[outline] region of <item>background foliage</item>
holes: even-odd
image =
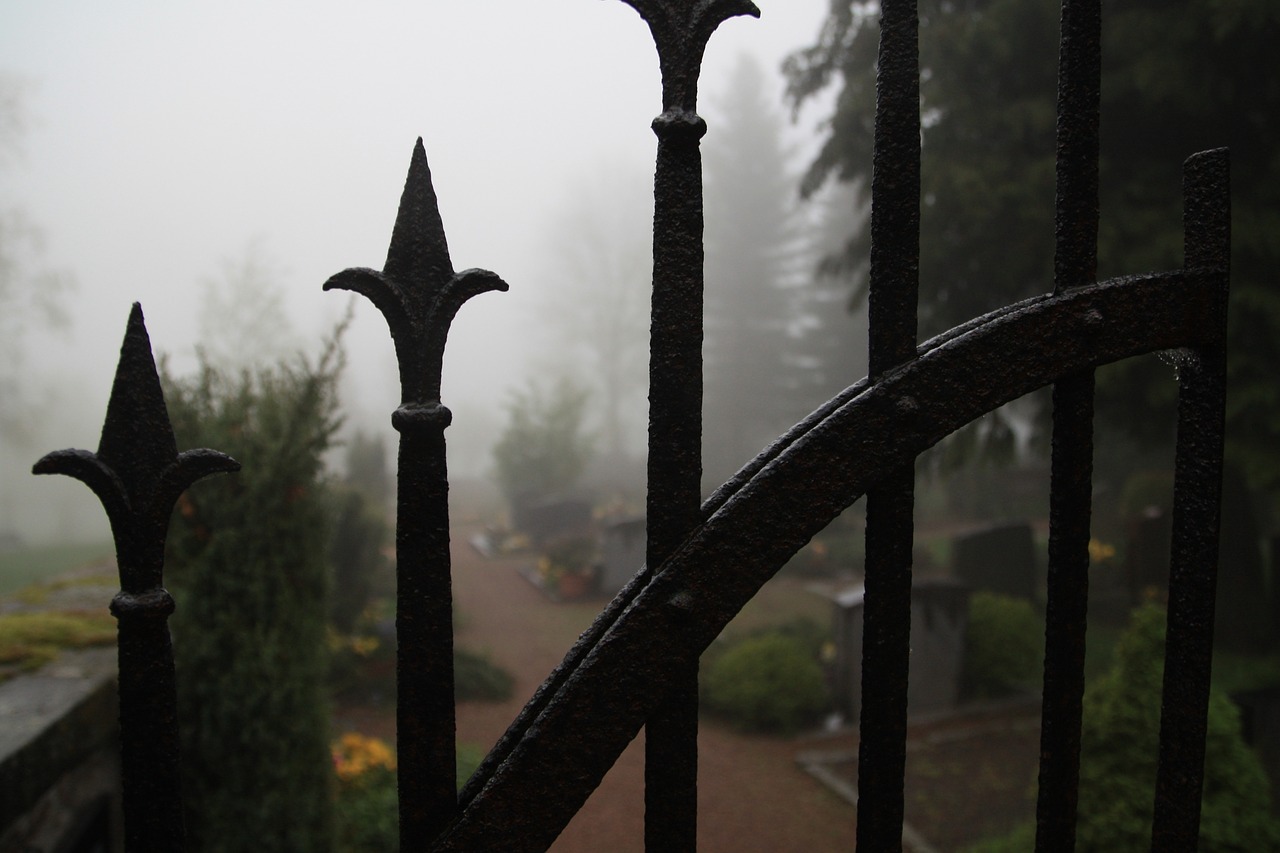
[[[339,362],[335,343],[315,366],[299,361],[230,376],[205,363],[196,377],[182,381],[166,378],[166,395],[180,447],[213,447],[234,456],[244,466],[240,474],[200,482],[181,499],[170,532],[167,579],[179,603],[173,620],[184,759],[184,785],[191,848],[202,852],[328,850],[332,842],[332,766],[328,748],[329,717],[325,693],[325,632],[330,520],[320,457],[330,445],[337,423],[334,392]]]

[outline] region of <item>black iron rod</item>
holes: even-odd
[[[1037,851],[1070,851],[1075,847],[1087,611],[1093,451],[1094,373],[1086,370],[1054,385],[1045,648],[1037,819]],[[1057,117],[1057,166],[1055,292],[1095,282],[1097,263],[1101,12],[1099,0],[1064,0],[1062,8]]]
[[[130,853],[149,851],[180,851],[186,849],[181,784],[179,731],[177,718],[176,679],[172,645],[167,621],[174,609],[174,600],[164,589],[155,589],[144,595],[131,595],[122,591],[111,601],[111,612],[118,620],[119,699],[120,709],[122,800],[126,849]]]
[[[448,498],[444,430],[450,421],[447,408],[417,409],[417,417],[406,417],[402,408],[392,420],[400,435],[397,475],[396,571],[397,583],[397,732],[401,850],[423,849],[443,828],[456,811],[456,722],[454,693],[452,604]]]
[[[859,759],[858,847],[871,850],[900,849],[903,820],[913,542],[914,464],[906,464],[867,493],[866,568]],[[919,276],[920,150],[918,20],[915,0],[887,0],[882,5],[877,81],[877,102],[873,162],[869,302],[869,373],[872,380],[915,357]],[[908,412],[916,402],[906,397],[897,404]]]
[[[653,122],[659,145],[655,173],[654,256],[651,338],[646,560],[649,565],[660,565],[699,520],[701,477],[701,450],[703,247],[702,175],[699,141],[707,126],[692,112],[671,110]],[[646,729],[645,841],[648,851],[694,850],[696,834],[696,798],[697,666],[679,675],[665,703],[650,719]]]
[[[729,0],[713,4],[683,0],[624,0],[648,23],[658,52],[662,78],[662,113],[651,123],[658,140],[654,185],[653,280],[651,307],[649,422],[646,513],[646,563],[652,567],[664,562],[699,521],[701,498],[703,287],[703,198],[700,142],[707,125],[696,113],[697,85],[705,46],[714,30],[729,16],[760,14],[750,0]],[[697,660],[675,676],[667,695],[646,724],[645,849],[670,853],[696,850],[697,796]]]
[[[492,272],[474,269],[454,272],[422,139],[415,145],[383,271],[352,267],[328,279],[323,288],[352,290],[368,297],[385,316],[395,345],[403,400],[391,420],[400,437],[397,477],[397,728],[400,849],[423,850],[444,830],[457,811],[451,567],[445,431],[452,417],[440,400],[441,372],[448,331],[458,309],[468,298],[490,290],[506,291],[508,285]]]
[[[1216,292],[1214,308],[1199,319],[1213,336],[1212,342],[1178,354],[1179,395],[1168,617],[1152,851],[1195,850],[1198,838],[1213,641],[1220,516],[1226,374],[1226,331],[1230,244],[1229,160],[1224,148],[1190,157],[1184,169],[1185,272],[1189,279]]]

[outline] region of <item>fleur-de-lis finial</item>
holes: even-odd
[[[206,449],[189,450],[178,454],[140,306],[135,303],[130,315],[97,452],[73,449],[50,452],[35,464],[33,474],[65,474],[83,481],[100,499],[110,522],[117,549],[123,592],[135,594],[160,587],[164,540],[173,507],[180,494],[196,481],[211,474],[238,471],[239,463],[222,453]]]
[[[64,474],[82,480],[101,500],[111,525],[115,541],[121,589],[110,604],[118,623],[119,689],[125,849],[131,853],[179,853],[185,848],[180,778],[175,669],[167,621],[176,604],[163,585],[164,542],[175,501],[192,483],[210,474],[239,470],[239,463],[224,454],[206,449],[178,452],[140,307],[135,304],[130,315],[97,452],[71,449],[46,454],[32,469],[35,474]]]
[[[440,401],[441,370],[447,335],[455,313],[468,298],[490,290],[507,291],[508,285],[493,272],[475,269],[454,273],[422,140],[417,139],[383,271],[355,267],[336,274],[324,284],[324,290],[345,289],[367,296],[385,316],[395,345],[402,390],[401,406],[392,414],[392,425],[401,433],[397,467],[397,719],[400,849],[424,849],[448,823],[457,809],[452,607],[447,466],[444,433],[452,415]]]
[[[488,270],[469,269],[454,273],[423,144],[419,137],[415,147],[383,271],[352,267],[333,276],[324,284],[324,290],[343,289],[362,294],[371,300],[386,318],[396,348],[404,404],[430,404],[439,402],[443,350],[451,319],[466,300],[485,291],[507,291],[508,284]]]
[[[719,25],[729,18],[744,15],[758,18],[761,12],[751,0],[621,0],[635,9],[648,24],[658,50],[663,86],[663,112],[677,111],[696,112],[697,82],[704,52],[711,35]]]

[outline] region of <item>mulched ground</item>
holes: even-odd
[[[752,851],[830,851],[854,849],[856,808],[841,792],[841,784],[828,785],[802,767],[797,758],[824,754],[825,776],[843,781],[845,793],[856,784],[856,734],[848,733],[791,739],[744,735],[704,719],[699,732],[699,849],[705,853]],[[1001,832],[1035,813],[1027,791],[1033,786],[1039,727],[1034,710],[1005,709],[967,720],[935,721],[914,725],[908,747],[907,820],[915,834],[905,849],[951,851],[993,832]],[[551,603],[520,572],[531,557],[482,558],[466,541],[470,531],[456,530],[453,552],[454,591],[458,614],[458,645],[486,653],[515,677],[515,699],[501,703],[463,703],[458,710],[458,740],[487,748],[495,742],[520,708],[605,603]],[[629,747],[551,849],[558,853],[643,852],[643,734]],[[338,726],[390,738],[395,735],[392,710],[345,707],[336,712]]]

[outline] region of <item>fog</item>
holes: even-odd
[[[546,310],[564,240],[549,232],[575,191],[624,167],[651,174],[655,141],[648,124],[660,110],[660,76],[649,30],[630,7],[615,0],[435,0],[425,3],[98,3],[87,0],[9,0],[0,7],[0,71],[18,93],[23,117],[15,151],[0,165],[0,207],[19,210],[43,232],[43,252],[31,262],[74,278],[75,290],[58,300],[67,317],[62,330],[31,323],[23,336],[23,404],[32,407],[33,440],[6,439],[0,473],[0,525],[34,541],[52,535],[74,539],[105,538],[106,521],[86,488],[65,478],[33,478],[27,471],[39,454],[65,446],[95,448],[129,306],[141,301],[155,350],[180,374],[190,370],[208,296],[238,266],[257,261],[279,293],[280,311],[272,346],[314,348],[345,312],[350,295],[320,291],[327,277],[348,266],[381,267],[414,141],[424,138],[455,268],[488,267],[511,283],[510,293],[482,295],[461,309],[446,352],[442,397],[456,416],[448,437],[453,471],[483,476],[509,391],[547,360]],[[702,75],[703,113],[742,52],[756,54],[776,85],[780,58],[814,39],[826,0],[758,0],[762,19],[730,19],[710,41]],[[382,319],[371,304],[359,300],[349,335],[344,407],[350,423],[388,433],[399,391],[392,347]],[[804,116],[791,132],[804,150]]]

